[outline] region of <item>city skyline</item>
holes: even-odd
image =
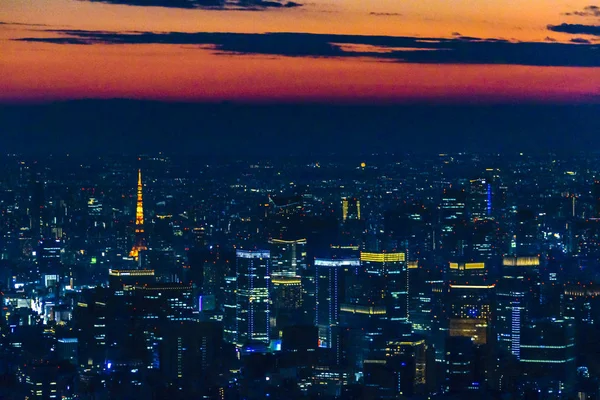
[[[202,397],[217,400],[259,399],[326,400],[455,398],[486,399],[508,395],[515,399],[596,400],[600,389],[600,367],[597,361],[600,305],[598,294],[600,251],[600,156],[445,154],[352,160],[331,158],[213,159],[157,155],[74,157],[0,155],[0,226],[4,227],[0,236],[0,365],[4,371],[0,394],[8,399],[98,398],[183,399]]]

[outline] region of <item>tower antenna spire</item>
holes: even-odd
[[[137,196],[136,209],[135,232],[135,242],[131,250],[129,255],[137,261],[139,258],[139,251],[147,250],[147,246],[145,245],[144,224],[143,199],[143,188],[141,168],[138,171]]]

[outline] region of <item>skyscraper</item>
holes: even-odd
[[[315,261],[315,266],[317,273],[317,284],[316,323],[319,329],[319,339],[322,347],[330,347],[332,344],[332,328],[340,324],[340,306],[345,301],[346,275],[353,272],[350,271],[360,266],[360,261],[356,258],[335,258],[327,259],[318,257]]]
[[[405,254],[400,252],[392,253],[383,253],[361,252],[361,263],[367,275],[373,283],[376,281],[380,281],[382,285],[376,284],[372,286],[372,304],[376,304],[375,297],[384,297],[388,317],[390,321],[408,322],[408,303],[409,277]]]
[[[138,172],[137,195],[136,209],[135,232],[135,239],[134,244],[131,250],[129,255],[137,261],[139,257],[139,252],[147,249],[145,241],[144,226],[143,196],[143,189],[141,169]]]
[[[440,208],[440,244],[443,255],[449,255],[454,257],[464,255],[464,251],[466,235],[466,224],[467,220],[466,203],[467,198],[464,189],[446,188],[443,193]]]
[[[520,362],[524,372],[524,379],[546,394],[561,393],[568,395],[574,384],[576,369],[575,334],[575,329],[573,321],[551,318],[533,320],[523,326],[520,348]]]
[[[469,214],[472,220],[492,218],[492,185],[484,179],[478,179],[470,180],[469,195],[467,200],[468,202],[468,206]]]
[[[270,328],[270,299],[269,295],[271,262],[269,250],[237,250],[236,255],[236,340],[236,345],[243,345],[252,341],[269,342]]]
[[[304,278],[307,274],[307,266],[306,239],[291,240],[269,239],[271,260],[271,297],[273,306],[271,312],[271,325],[274,337],[278,337],[280,331],[285,326],[298,324],[303,322],[304,313],[301,309],[305,291],[307,282]]]
[[[360,200],[354,197],[353,198],[343,197],[342,200],[342,219],[345,223],[348,219],[361,220],[361,211]]]
[[[272,272],[282,276],[300,276],[307,266],[306,258],[307,256],[306,249],[307,239],[288,240],[274,239],[269,240],[272,269]]]
[[[526,208],[521,208],[517,210],[516,219],[516,226],[515,230],[516,244],[515,254],[519,256],[532,256],[537,254],[539,250],[538,247],[538,223],[536,215],[532,209]]]
[[[521,331],[535,310],[536,302],[539,306],[539,269],[540,261],[538,257],[503,257],[502,275],[499,280],[496,293],[495,328],[499,348],[508,353],[512,353],[518,360],[520,357]]]
[[[448,287],[449,327],[449,335],[469,337],[475,344],[482,345],[488,342],[488,332],[491,319],[491,303],[493,290],[496,285],[487,281],[487,272],[485,263],[467,262],[450,262],[447,273]]]

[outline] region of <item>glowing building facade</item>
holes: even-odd
[[[322,347],[330,347],[332,343],[332,332],[334,327],[339,325],[340,321],[340,312],[341,306],[346,297],[346,276],[352,272],[352,270],[360,266],[360,261],[355,258],[334,258],[330,259],[318,258],[314,261],[317,275],[316,296],[316,323],[319,329],[319,340]]]
[[[271,265],[270,252],[263,250],[237,250],[236,255],[236,341],[237,346],[255,341],[268,343],[270,334],[270,275]]]

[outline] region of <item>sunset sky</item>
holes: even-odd
[[[588,0],[370,0],[272,0],[226,0],[0,0],[0,100],[5,103],[90,98],[118,98],[195,101],[231,100],[260,102],[279,101],[402,102],[418,100],[448,102],[555,102],[600,103],[600,3]]]

